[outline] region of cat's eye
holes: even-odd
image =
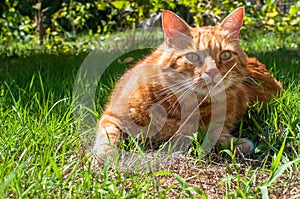
[[[192,62],[196,62],[200,61],[200,57],[197,53],[191,52],[189,53],[188,53],[185,55],[188,60]]]
[[[222,52],[219,56],[220,60],[229,60],[230,59],[232,55],[231,56],[231,52],[227,51]]]

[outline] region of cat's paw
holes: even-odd
[[[111,146],[102,146],[98,148],[96,148],[94,147],[91,152],[92,153],[92,157],[94,162],[92,163],[101,165],[103,164],[107,161],[109,161],[115,157],[115,152],[113,147]]]
[[[237,141],[237,145],[235,146],[237,150],[243,153],[246,153],[253,150],[254,149],[254,145],[252,141],[248,139],[244,138],[242,138]]]
[[[104,128],[99,128],[97,132],[97,136],[93,147],[92,152],[96,158],[102,162],[107,158],[109,157],[113,157],[119,139],[118,138],[120,131],[117,127],[112,125],[113,126],[111,126]]]
[[[96,149],[94,146],[93,150],[94,154],[99,158],[104,158],[106,156],[111,156],[113,155],[113,151],[111,147],[107,146],[107,147],[102,146],[102,148],[100,149]]]
[[[254,149],[254,145],[252,141],[248,139],[244,138],[238,139],[230,135],[224,135],[220,137],[217,144],[217,150],[223,149],[226,148],[230,148],[232,141],[233,143],[236,149],[242,153],[246,153]]]

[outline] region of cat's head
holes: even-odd
[[[165,46],[170,56],[166,68],[173,69],[187,78],[191,79],[192,83],[191,88],[195,90],[199,94],[206,95],[210,89],[212,93],[217,93],[222,91],[217,85],[221,81],[223,90],[238,85],[245,76],[246,74],[246,55],[239,45],[240,33],[240,29],[242,25],[244,13],[244,8],[242,7],[235,10],[230,14],[219,24],[215,26],[208,26],[197,28],[190,27],[185,21],[175,14],[173,12],[165,10],[162,14],[162,25],[165,37]]]

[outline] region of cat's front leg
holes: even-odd
[[[235,137],[228,133],[222,133],[218,141],[218,145],[222,148],[226,148],[226,147],[230,146],[231,142],[233,142],[236,149],[241,152],[244,153],[246,153],[254,149],[254,145],[252,141],[246,138],[241,138],[239,139]]]
[[[98,158],[103,159],[106,155],[111,156],[113,155],[113,148],[118,145],[120,141],[121,131],[119,127],[115,124],[113,122],[107,121],[106,122],[102,120],[100,122],[95,141],[93,148],[93,151]]]

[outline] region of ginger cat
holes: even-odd
[[[254,148],[253,143],[245,138],[238,139],[230,134],[235,128],[236,122],[246,114],[248,104],[265,101],[272,97],[278,95],[281,89],[281,85],[267,70],[264,65],[254,58],[248,58],[239,45],[240,33],[244,15],[244,8],[240,7],[235,10],[218,25],[195,28],[191,27],[177,15],[170,11],[165,10],[162,14],[162,26],[164,33],[164,43],[124,74],[116,86],[104,111],[99,123],[96,140],[93,149],[96,155],[101,158],[106,154],[111,153],[111,146],[116,146],[129,134],[136,136],[141,133],[152,146],[164,142],[195,133],[199,127],[203,129],[207,126],[212,125],[211,132],[220,130],[220,135],[215,138],[221,146],[233,140],[240,151],[244,153],[248,152]],[[214,128],[213,123],[219,121],[223,122],[221,126]]]

